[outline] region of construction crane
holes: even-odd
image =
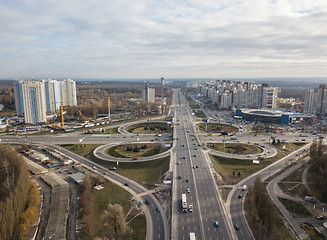
[[[60,108],[61,122],[62,129],[64,129],[64,123],[63,108],[63,104],[66,103],[68,102],[66,102],[60,101]],[[103,99],[107,99],[108,109],[108,117],[109,121],[111,120],[110,111],[110,98],[108,97],[91,97],[90,99],[94,98],[99,99],[97,98]],[[59,102],[55,102],[58,103],[59,103]]]

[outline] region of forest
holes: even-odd
[[[4,240],[17,239],[25,239],[31,224],[35,223],[39,215],[38,207],[40,203],[40,194],[37,185],[30,179],[28,170],[24,161],[22,158],[12,147],[4,145],[0,145],[1,158],[0,159],[0,235],[0,239]]]

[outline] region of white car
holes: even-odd
[[[190,193],[190,188],[187,188],[186,192],[189,193]]]
[[[189,205],[189,211],[192,212],[193,212],[193,206],[191,205]]]

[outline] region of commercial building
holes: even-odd
[[[241,118],[247,121],[266,123],[282,124],[285,125],[294,124],[299,122],[303,123],[304,122],[308,124],[312,124],[315,120],[314,116],[295,112],[284,111],[274,110],[269,110],[247,109],[236,109],[235,111],[235,115],[237,118]]]
[[[143,95],[143,101],[152,103],[155,102],[155,90],[154,88],[150,88],[148,85],[143,88],[143,92],[142,97]]]

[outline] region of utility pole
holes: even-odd
[[[62,125],[63,130],[64,128],[64,122],[63,109],[63,103],[61,100],[60,105],[61,113]]]
[[[111,120],[110,111],[110,99],[108,96],[107,100],[108,106],[108,119]]]

